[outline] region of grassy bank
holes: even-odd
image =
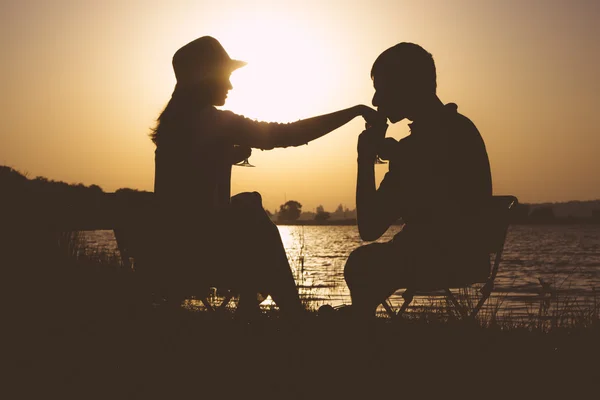
[[[132,270],[122,266],[115,254],[81,248],[76,233],[58,233],[14,230],[4,233],[3,262],[5,281],[9,283],[7,309],[4,315],[5,362],[10,368],[10,381],[22,398],[66,398],[89,399],[151,398],[170,399],[218,397],[222,399],[246,398],[367,399],[417,394],[426,399],[448,391],[469,398],[486,392],[553,397],[564,391],[572,396],[593,386],[600,354],[598,308],[550,308],[532,314],[529,320],[497,320],[492,312],[485,313],[475,322],[467,321],[451,311],[420,310],[395,321],[380,317],[370,321],[357,321],[336,315],[325,317],[313,310],[301,321],[287,321],[280,318],[276,309],[266,308],[261,317],[248,321],[236,319],[233,309],[214,314],[207,313],[189,301],[174,307],[160,301],[152,301]]]

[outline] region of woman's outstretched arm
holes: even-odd
[[[325,135],[335,130],[349,122],[356,117],[361,116],[375,124],[379,118],[376,111],[364,105],[358,105],[353,107],[327,114],[297,121],[286,125],[281,123],[275,130],[276,132],[273,138],[275,142],[283,141],[284,146],[273,146],[276,147],[285,147],[286,141],[291,140],[292,145],[302,145]]]
[[[299,146],[323,136],[346,124],[356,117],[361,116],[370,124],[380,124],[384,119],[373,109],[364,105],[359,105],[324,115],[299,120],[291,123],[277,123],[256,121],[230,112],[213,109],[215,114],[211,116],[214,120],[216,130],[227,137],[234,144],[249,146],[254,148],[267,149],[278,147]]]

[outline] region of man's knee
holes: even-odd
[[[364,255],[364,246],[358,248],[351,252],[349,256],[345,265],[344,272],[344,277],[347,284],[350,287],[357,282],[364,280],[364,271],[367,266],[365,264],[367,260]]]

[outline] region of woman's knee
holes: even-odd
[[[231,210],[235,221],[246,225],[274,225],[272,222],[270,217],[265,210],[262,203],[262,196],[257,192],[244,192],[236,195],[231,198]]]
[[[248,209],[261,210],[263,209],[262,202],[262,198],[259,192],[243,192],[235,195],[231,197],[230,201],[231,205],[235,210],[237,208],[242,209]]]

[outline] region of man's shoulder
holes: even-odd
[[[446,120],[446,129],[450,134],[449,139],[457,144],[464,145],[475,145],[475,143],[480,143],[483,139],[480,132],[472,120],[466,116],[458,112],[454,112]]]
[[[472,120],[463,114],[456,112],[450,120],[449,124],[450,126],[448,140],[448,150],[466,159],[469,159],[477,155],[483,157],[484,155],[487,159],[487,153],[484,139],[480,132]]]
[[[479,134],[479,131],[473,121],[465,115],[458,112],[456,112],[451,115],[449,122],[453,129],[460,132],[466,132],[475,133]]]

